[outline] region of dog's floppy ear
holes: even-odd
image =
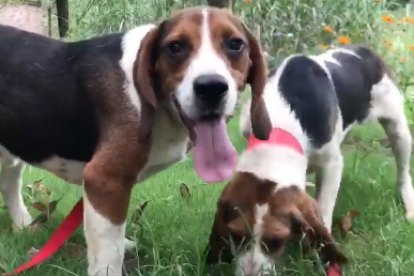
[[[140,46],[133,68],[133,74],[134,84],[138,92],[141,102],[141,110],[139,128],[139,137],[140,141],[145,141],[150,138],[152,129],[154,123],[155,109],[156,109],[159,95],[156,94],[160,92],[160,83],[155,69],[157,60],[158,60],[160,52],[159,45],[162,29],[164,22],[157,27],[154,28],[147,33],[142,40]]]
[[[220,260],[225,263],[231,263],[233,259],[233,255],[231,251],[231,248],[229,236],[229,222],[234,220],[234,217],[237,216],[237,211],[233,209],[230,203],[231,202],[220,200],[217,205],[217,209],[215,217],[208,244],[205,250],[207,264],[217,264]]]
[[[312,247],[319,249],[322,254],[322,261],[341,265],[342,264],[346,264],[348,261],[347,257],[340,251],[332,236],[324,225],[322,218],[319,214],[318,207],[315,201],[308,194],[302,197],[303,201],[301,203],[299,208],[291,210],[291,217],[292,227],[305,233]]]
[[[263,140],[268,140],[272,127],[266,107],[262,97],[267,75],[267,69],[264,56],[264,52],[262,51],[260,43],[253,35],[245,24],[242,24],[249,43],[249,55],[251,63],[246,82],[250,84],[251,88],[252,96],[251,106],[250,107],[252,130],[256,138]]]

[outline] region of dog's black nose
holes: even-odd
[[[221,100],[226,94],[228,90],[228,84],[226,80],[223,76],[216,74],[209,74],[207,75],[202,75],[198,77],[194,80],[193,87],[195,93],[200,100],[205,103],[214,104],[218,104]]]

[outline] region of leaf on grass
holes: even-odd
[[[182,182],[180,186],[180,193],[183,199],[184,198],[189,198],[190,196],[191,195],[190,190],[186,183]]]
[[[27,253],[30,259],[34,258],[37,254],[38,254],[39,250],[33,247],[29,249]]]
[[[138,204],[132,216],[131,222],[132,221],[133,223],[137,223],[141,217],[149,201],[150,200],[148,200],[141,204]]]
[[[47,206],[40,202],[34,202],[33,204],[32,202],[32,207],[33,207],[37,210],[42,212],[47,209]]]
[[[33,220],[33,221],[30,225],[32,226],[39,223],[43,223],[47,222],[50,217],[56,210],[57,205],[60,200],[59,198],[59,200],[55,200],[51,202],[47,205],[42,204],[44,203],[36,202],[31,205],[42,213],[41,214]]]
[[[7,271],[8,269],[6,263],[0,262],[0,269],[4,270],[2,271]],[[2,275],[6,275],[8,274],[4,274]]]
[[[82,246],[75,243],[74,243],[69,242],[64,245],[64,251],[66,256],[71,259],[77,259],[81,258],[86,255],[86,248]]]
[[[47,189],[47,188],[43,183],[43,179],[39,179],[41,180],[36,180],[31,184],[26,185],[26,187],[30,189],[32,192],[37,191],[42,191]]]
[[[351,210],[344,216],[342,220],[337,222],[338,226],[339,225],[341,232],[345,235],[352,229],[353,223],[352,225],[353,219],[353,218],[359,215],[359,211],[355,210]]]

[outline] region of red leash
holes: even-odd
[[[1,276],[9,276],[16,275],[31,268],[36,265],[41,263],[49,258],[58,251],[58,250],[64,243],[73,233],[79,226],[82,222],[83,218],[83,204],[82,199],[80,199],[62,223],[47,242],[32,259],[22,265],[14,270],[13,273],[5,273]]]
[[[327,276],[339,276],[343,275],[341,273],[341,269],[339,265],[337,264],[333,264],[329,265],[327,272]]]

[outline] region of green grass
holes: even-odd
[[[351,264],[345,268],[345,275],[360,276],[392,276],[413,275],[412,270],[414,263],[414,226],[405,221],[403,207],[399,200],[395,179],[395,165],[389,151],[380,147],[378,141],[384,137],[382,130],[374,125],[369,127],[365,126],[354,131],[350,138],[352,146],[344,146],[345,169],[340,193],[335,211],[335,217],[340,217],[350,210],[357,210],[361,213],[354,221],[354,230],[343,239],[335,228],[334,235],[343,246],[345,253],[351,258]],[[146,200],[150,200],[142,219],[143,230],[128,221],[127,231],[129,237],[137,241],[140,266],[130,275],[166,275],[189,276],[208,275],[201,256],[207,242],[215,210],[215,205],[224,184],[206,185],[195,175],[190,159],[168,169],[135,188],[131,206],[131,214],[137,204]],[[3,229],[0,233],[0,273],[11,271],[15,267],[28,260],[27,252],[32,247],[39,248],[47,241],[50,235],[82,194],[82,188],[68,185],[46,172],[28,167],[24,175],[24,183],[29,184],[41,178],[53,191],[52,198],[64,197],[60,202],[55,216],[44,228],[30,233],[26,232],[12,233],[10,229],[11,222],[4,209],[0,214],[0,225]],[[72,19],[71,40],[85,38],[98,34],[112,32],[145,22],[151,22],[165,13],[162,6],[165,1],[154,1],[155,4],[139,4],[138,1],[104,0],[96,2],[72,0],[71,13]],[[65,251],[61,250],[48,261],[21,275],[41,276],[46,275],[86,275],[86,255],[82,255],[77,258],[68,257]],[[299,257],[286,257],[286,275],[319,275],[316,269],[309,270],[308,263]],[[245,147],[245,141],[239,136],[237,116],[228,125],[232,140],[239,152]],[[191,190],[191,197],[185,200],[180,197],[179,187],[182,182],[187,183]],[[85,246],[81,227],[70,240],[75,243]],[[228,267],[218,268],[215,275],[230,275]],[[32,200],[26,187],[24,191],[28,202],[40,199],[36,195]]]

